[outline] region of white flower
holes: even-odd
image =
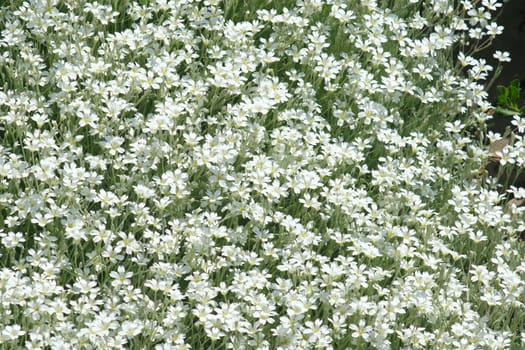
[[[3,338],[8,341],[13,341],[27,333],[22,329],[21,325],[15,324],[13,325],[8,325],[3,329],[1,334],[2,338]]]
[[[519,115],[514,115],[511,124],[515,126],[516,126],[517,129],[519,133],[523,133],[525,130],[525,118],[523,118]]]

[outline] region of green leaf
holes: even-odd
[[[507,96],[502,94],[503,95],[498,95],[497,100],[497,104],[503,106],[507,106],[509,101]]]
[[[497,109],[496,107],[496,112],[497,112],[503,115],[508,116],[513,116],[520,113],[520,111],[518,111],[511,109],[498,107]]]
[[[517,104],[519,100],[520,92],[519,80],[513,80],[510,85],[509,90],[509,99],[512,104]]]
[[[498,96],[503,95],[505,95],[507,90],[507,88],[506,87],[502,85],[498,85],[496,89],[497,93]]]
[[[506,86],[501,85],[497,86],[497,103],[498,105],[502,105],[504,106],[508,104],[508,97],[509,93],[507,88],[505,87]]]

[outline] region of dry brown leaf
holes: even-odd
[[[506,203],[510,206],[515,205],[517,207],[522,205],[525,204],[525,199],[520,199],[512,198]]]
[[[496,153],[498,152],[502,152],[504,148],[508,145],[512,144],[515,140],[515,139],[514,135],[511,135],[511,136],[497,140],[490,144],[488,152],[489,161],[497,162],[502,158]]]

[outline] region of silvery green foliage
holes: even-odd
[[[0,7],[0,243],[0,346],[4,348],[53,349],[386,349],[519,348],[525,337],[522,331],[525,263],[522,244],[516,238],[524,228],[522,207],[508,206],[494,181],[478,177],[487,156],[475,130],[484,130],[490,105],[483,85],[494,67],[473,54],[503,31],[493,20],[501,1],[402,1],[348,0],[260,1],[206,0],[104,1],[10,0]],[[504,149],[504,161],[522,167],[525,145],[518,134],[515,143]],[[510,187],[516,199],[524,196],[522,188]],[[494,54],[502,62],[510,60],[507,52]]]

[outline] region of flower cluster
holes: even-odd
[[[489,105],[483,83],[494,68],[473,55],[503,31],[493,20],[501,1],[335,0],[262,1],[196,0],[108,1],[10,0],[0,6],[0,265],[0,347],[35,349],[432,349],[517,348],[525,344],[525,333],[520,333],[525,311],[525,250],[517,238],[524,228],[524,208],[505,205],[506,198],[496,182],[476,176],[486,159],[484,146],[474,129],[484,131]],[[504,160],[523,166],[525,144],[520,137]],[[522,189],[511,187],[515,198],[525,197]],[[505,63],[509,54],[497,52],[495,57]]]

